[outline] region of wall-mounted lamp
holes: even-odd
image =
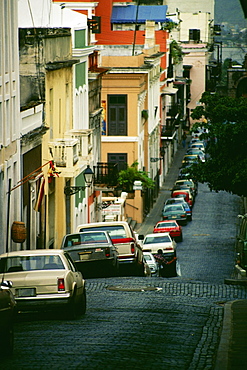
[[[94,174],[91,168],[90,168],[88,164],[87,167],[84,171],[83,174],[86,185],[84,186],[66,186],[64,189],[64,193],[66,196],[70,196],[75,194],[79,192],[80,190],[84,190],[88,187],[90,187],[93,181]]]

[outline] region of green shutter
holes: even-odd
[[[82,30],[76,30],[75,33],[75,48],[84,48],[86,45],[86,30],[84,29]]]
[[[76,67],[76,88],[79,89],[79,87],[85,85],[86,83],[86,63],[84,62],[79,64],[76,64],[75,69]]]

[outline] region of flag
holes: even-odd
[[[38,212],[40,212],[41,208],[41,206],[44,194],[45,178],[43,177],[42,176],[39,180],[38,191],[36,201],[34,206],[34,210]]]

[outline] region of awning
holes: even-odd
[[[147,20],[164,23],[167,20],[166,15],[168,7],[167,5],[158,5],[154,6],[148,5],[139,5],[141,6],[133,5],[129,5],[125,6],[113,6],[112,10],[111,23],[137,23],[145,23]],[[137,21],[136,19],[137,16]]]
[[[178,89],[176,88],[170,87],[166,87],[162,89],[161,94],[166,95],[173,95],[177,93],[178,91]]]

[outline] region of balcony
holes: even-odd
[[[84,161],[88,161],[91,159],[93,146],[93,130],[89,129],[74,129],[72,130],[71,130],[65,134],[65,137],[72,140],[77,140],[78,142],[78,153],[79,159]]]
[[[79,144],[77,139],[71,139],[65,138],[63,139],[57,139],[54,141],[49,143],[49,149],[54,161],[55,165],[61,172],[63,176],[74,176],[75,168],[79,158],[78,155],[78,150]]]
[[[166,106],[166,113],[167,111],[166,115],[167,117],[171,117],[175,118],[178,113],[178,104],[174,104]]]
[[[101,187],[116,187],[117,185],[118,174],[119,172],[117,163],[108,163],[98,162],[96,166],[94,166],[94,185],[97,185]]]
[[[161,127],[161,139],[166,140],[171,140],[175,137],[176,133],[176,129],[175,125],[173,126],[168,126],[166,127],[165,125]]]

